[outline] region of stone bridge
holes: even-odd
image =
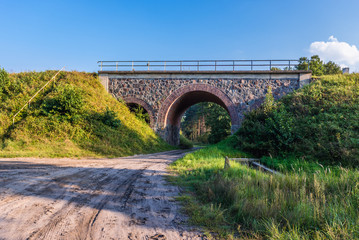
[[[224,108],[229,114],[231,119],[232,133],[234,133],[240,126],[246,112],[256,108],[262,104],[269,87],[271,87],[275,98],[277,99],[309,83],[311,78],[311,71],[195,71],[124,71],[99,71],[100,80],[108,92],[112,94],[114,97],[123,99],[127,103],[135,103],[140,105],[149,113],[150,119],[150,126],[164,139],[169,143],[175,145],[179,144],[179,134],[181,117],[190,106],[202,102],[213,102],[218,104]]]

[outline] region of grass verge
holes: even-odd
[[[264,158],[262,162],[285,172],[283,176],[271,175],[257,171],[233,162],[231,168],[227,170],[223,169],[225,155],[233,157],[245,157],[244,153],[228,146],[233,137],[219,144],[189,154],[172,164],[171,169],[179,175],[171,180],[187,189],[187,194],[179,198],[184,202],[184,208],[191,217],[191,223],[204,227],[209,232],[214,232],[217,238],[228,239],[235,238],[244,239],[359,239],[359,174],[358,170],[340,167],[326,166],[313,162],[304,162],[297,159],[272,159]],[[287,160],[288,164],[282,165]]]

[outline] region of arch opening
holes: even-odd
[[[123,99],[128,107],[129,107],[130,111],[135,114],[137,118],[144,120],[152,129],[155,123],[154,117],[154,113],[152,107],[146,102],[144,100],[133,97],[128,97]]]
[[[135,103],[126,103],[126,104],[131,112],[140,120],[146,122],[149,126],[150,124],[150,116],[147,110],[139,104]]]
[[[217,104],[212,102],[202,102],[192,106],[186,111],[181,119],[180,130],[180,134],[196,144],[214,144],[228,137],[231,133],[231,121],[230,117],[228,113],[224,108]]]
[[[178,90],[173,93],[166,99],[161,111],[159,118],[162,124],[162,130],[163,128],[162,136],[167,142],[173,145],[178,145],[179,143],[180,128],[181,118],[188,108],[196,104],[203,102],[210,102],[215,103],[224,108],[228,113],[231,119],[232,126],[238,126],[239,124],[237,108],[230,99],[230,98],[218,89],[208,85],[202,84],[198,84],[196,85],[188,86]]]

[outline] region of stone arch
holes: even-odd
[[[167,97],[162,104],[158,115],[157,128],[165,140],[171,144],[176,145],[179,143],[179,136],[180,120],[185,111],[191,106],[201,102],[213,102],[223,107],[228,113],[230,115],[232,127],[232,132],[237,129],[240,124],[240,120],[238,116],[238,111],[236,106],[230,98],[220,89],[207,84],[192,84],[180,88],[176,90]]]
[[[144,108],[148,113],[150,118],[150,127],[153,128],[155,124],[154,112],[153,109],[148,103],[141,99],[134,97],[126,97],[122,99],[128,104],[132,104],[131,103],[137,104]]]

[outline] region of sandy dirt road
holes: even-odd
[[[0,159],[0,239],[132,239],[204,239],[203,235],[198,231],[186,225],[186,217],[179,212],[180,206],[173,198],[179,194],[178,187],[167,184],[164,178],[167,165],[185,154],[182,150],[176,150],[167,152],[112,159],[40,159],[30,158]]]

